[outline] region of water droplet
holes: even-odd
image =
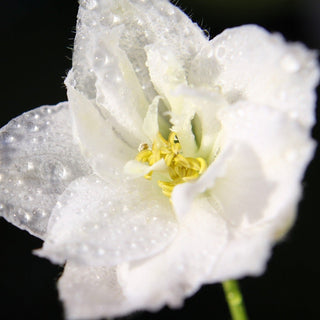
[[[225,57],[226,51],[225,47],[221,46],[219,46],[216,50],[215,52],[216,58],[221,60],[222,59]]]
[[[191,33],[191,31],[189,27],[184,27],[183,31],[183,35],[186,37],[190,35]]]
[[[167,9],[167,14],[171,16],[172,15],[174,15],[175,11],[173,7],[171,6],[170,5]]]
[[[4,143],[9,144],[13,143],[15,141],[15,137],[10,134],[9,133],[5,131],[5,132],[2,133],[2,135]]]
[[[293,55],[289,54],[287,54],[281,61],[281,67],[286,71],[290,73],[293,73],[299,71],[300,67],[300,63],[299,62]]]
[[[286,152],[285,155],[285,159],[290,162],[291,162],[297,159],[297,152],[294,150],[290,150]]]
[[[57,201],[56,204],[56,208],[59,208],[57,209],[62,208],[62,203],[59,201]]]
[[[27,170],[30,171],[34,169],[34,164],[31,162],[27,162]]]
[[[34,199],[29,195],[25,195],[24,198],[25,201],[31,201]]]
[[[24,219],[28,222],[30,221],[32,217],[29,213],[25,213],[24,215]]]
[[[83,4],[85,7],[86,8],[89,10],[93,10],[97,5],[97,1],[95,0],[84,0],[83,3]]]
[[[88,252],[89,249],[87,245],[84,244],[81,246],[81,250],[84,252]]]
[[[43,217],[47,216],[47,212],[45,210],[38,208],[36,210],[35,208],[32,212],[33,216],[39,217]]]
[[[98,255],[100,255],[101,256],[105,254],[105,250],[103,248],[99,248],[98,251]]]
[[[207,53],[207,58],[211,59],[214,55],[214,50],[210,49],[209,49]]]
[[[56,160],[50,160],[46,162],[45,162],[42,167],[42,172],[44,177],[50,177],[50,180],[58,180],[65,179],[66,175],[67,175],[67,171],[63,164],[60,161]]]
[[[120,22],[120,17],[116,15],[114,15],[113,18],[113,23],[116,24]]]

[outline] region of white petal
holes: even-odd
[[[140,263],[132,264],[129,267],[126,276],[124,274],[122,280],[123,292],[132,305],[132,310],[143,309],[154,311],[158,310],[166,304],[172,307],[180,307],[184,299],[197,291],[202,284],[206,283],[207,276],[211,274],[213,267],[226,244],[227,234],[225,223],[222,218],[218,215],[216,209],[204,197],[194,202],[190,215],[186,216],[180,225],[179,233],[170,247],[153,258]]]
[[[72,88],[69,88],[68,93],[69,98],[73,103],[71,107],[75,127],[74,132],[80,144],[83,155],[90,164],[96,173],[109,180],[110,172],[122,172],[124,164],[136,156],[137,150],[131,146],[133,142],[123,139],[122,131],[118,131],[115,121],[107,114],[103,114],[99,108],[95,108],[94,104],[83,95]]]
[[[178,185],[174,188],[171,199],[176,214],[179,219],[185,218],[183,217],[190,212],[192,207],[192,203],[199,194],[203,193],[207,190],[212,188],[215,184],[218,177],[224,176],[227,164],[233,152],[233,148],[229,147],[222,151],[214,162],[213,162],[202,176],[194,182],[186,183]]]
[[[183,65],[184,61],[180,60],[178,55],[177,57],[173,49],[168,45],[167,47],[159,46],[159,44],[155,44],[147,47],[147,63],[149,70],[151,79],[156,90],[163,98],[170,113],[170,121],[173,125],[172,130],[177,133],[181,145],[185,155],[190,155],[195,154],[197,147],[195,139],[192,130],[191,121],[195,115],[195,110],[191,108],[187,108],[184,103],[184,97],[175,92],[178,86],[187,86],[185,69]]]
[[[84,265],[95,266],[113,266],[120,263],[148,257],[164,249],[173,239],[177,230],[176,220],[168,199],[162,195],[158,187],[145,179],[136,180],[126,179],[122,176],[114,177],[110,173],[110,178],[105,182],[94,175],[75,180],[60,198],[52,214],[48,227],[48,236],[39,255],[49,257],[53,262],[62,263],[67,259]]]
[[[0,177],[1,184],[0,189],[0,214],[10,222],[34,235],[44,238],[50,213],[56,202],[57,198],[74,179],[90,173],[91,169],[81,155],[79,147],[73,140],[70,111],[67,103],[62,103],[56,106],[44,106],[28,112],[13,120],[0,130],[0,162],[1,166]]]
[[[222,129],[220,137],[221,151],[215,160],[201,178],[194,183],[186,183],[175,188],[172,195],[172,199],[175,210],[179,216],[185,214],[193,200],[199,194],[203,193],[214,207],[219,208],[218,212],[228,224],[229,236],[228,242],[211,276],[212,281],[217,281],[249,275],[257,275],[264,271],[266,261],[269,256],[272,245],[287,231],[295,217],[297,203],[301,195],[301,181],[306,167],[313,153],[314,144],[310,137],[307,129],[282,113],[271,108],[252,104],[243,101],[219,111]]]
[[[219,89],[215,82],[218,75],[221,67],[215,57],[214,49],[210,42],[206,41],[202,47],[197,50],[197,54],[192,60],[190,64],[187,77],[189,85],[193,87],[200,88],[204,88],[212,90]]]
[[[271,240],[272,235],[269,228],[264,227],[238,231],[231,230],[228,239],[227,244],[217,262],[209,279],[213,282],[220,282],[231,279],[235,279],[250,275],[251,276],[259,276],[265,271],[267,259],[268,259],[271,253],[270,238]]]
[[[313,91],[319,79],[319,70],[315,52],[307,50],[304,45],[297,43],[288,45],[280,34],[270,34],[262,28],[252,25],[240,27],[226,30],[211,41],[215,52],[215,58],[218,62],[219,73],[215,83],[222,88],[224,94],[233,102],[242,99],[269,106],[284,112],[291,118],[305,125],[313,124],[315,119],[313,110],[317,94]]]
[[[143,139],[142,122],[148,106],[156,95],[145,64],[146,60],[145,46],[156,43],[161,46],[170,45],[186,64],[192,55],[196,53],[198,44],[205,42],[205,38],[199,28],[194,25],[182,12],[167,1],[162,0],[144,1],[100,1],[92,3],[87,1],[80,1],[80,7],[78,17],[77,33],[75,41],[72,72],[68,75],[67,87],[73,87],[89,99],[94,100],[94,104],[107,110],[116,120],[127,134],[132,135],[141,140]],[[69,102],[73,105],[72,98]]]
[[[116,268],[96,267],[79,266],[79,265],[68,262],[65,267],[63,274],[58,283],[59,295],[64,303],[67,319],[90,319],[101,318],[106,314],[111,315],[115,313],[122,307],[125,313],[126,307],[126,302],[119,284],[117,270]]]
[[[246,145],[249,163],[245,166],[245,153],[240,158],[236,156],[234,160],[230,161],[229,172],[226,173],[226,180],[220,182],[226,185],[217,190],[217,197],[229,198],[227,189],[235,191],[230,184],[238,178],[245,185],[251,187],[253,197],[260,197],[258,192],[253,191],[262,189],[254,186],[258,181],[257,177],[265,177],[261,181],[265,180],[272,191],[263,213],[255,213],[268,222],[276,218],[279,222],[283,219],[291,220],[294,213],[292,210],[300,199],[301,193],[301,183],[306,167],[311,159],[315,145],[310,136],[309,130],[285,115],[271,108],[244,102],[240,102],[222,111],[220,117],[222,126],[221,145]],[[241,185],[238,185],[239,196],[241,200]],[[255,165],[248,165],[255,157]],[[233,202],[236,209],[236,197],[229,202]],[[253,208],[251,200],[248,204]],[[257,172],[262,172],[258,176]],[[225,192],[224,197],[221,192]]]
[[[178,96],[183,102],[183,113],[184,121],[189,121],[189,125],[191,122],[191,131],[195,137],[198,151],[190,155],[191,157],[199,156],[207,159],[208,163],[210,164],[220,147],[217,142],[219,133],[221,129],[220,121],[217,118],[217,112],[228,105],[228,104],[224,97],[216,90],[208,90],[208,88],[195,88],[181,85],[174,92],[175,96]],[[178,118],[177,115],[173,115],[173,121]],[[190,115],[188,118],[188,113],[192,116],[190,122]],[[177,123],[175,123],[175,128],[177,127]],[[185,156],[185,151],[183,148],[184,154]]]
[[[133,178],[142,177],[152,171],[162,171],[163,173],[167,173],[168,168],[166,164],[165,163],[164,159],[162,159],[150,166],[147,164],[134,160],[128,161],[124,167],[124,172]]]
[[[156,96],[150,105],[149,104],[148,110],[144,119],[143,128],[143,130],[145,134],[150,140],[150,142],[153,142],[159,132],[159,121],[158,117],[159,109],[158,105],[160,100],[160,96]]]
[[[59,285],[60,295],[66,304],[67,314],[70,319],[82,319],[121,316],[133,311],[144,310],[156,311],[167,304],[172,307],[180,307],[185,298],[193,294],[206,280],[211,273],[213,266],[226,243],[227,234],[224,222],[216,213],[209,203],[204,199],[195,203],[194,212],[186,218],[180,227],[179,232],[174,242],[165,250],[156,256],[140,262],[119,266],[117,270],[117,277],[113,276],[110,282],[110,272],[102,268],[90,268],[84,269],[68,265]]]
[[[81,93],[95,105],[108,112],[118,123],[127,135],[132,135],[141,140],[144,136],[141,129],[143,117],[146,111],[148,104],[132,66],[126,54],[120,47],[120,39],[125,26],[119,26],[115,27],[111,21],[105,20],[109,15],[115,17],[113,10],[117,10],[119,2],[115,2],[106,8],[101,4],[93,10],[87,8],[85,2],[79,7],[77,30],[73,60],[73,66],[72,70],[69,74],[66,83],[68,89],[73,88]],[[75,104],[70,96],[69,98],[71,105]]]

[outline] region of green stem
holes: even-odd
[[[232,320],[248,320],[244,303],[240,289],[237,281],[233,280],[229,280],[222,283],[222,284],[225,294],[226,299],[228,303],[230,313],[232,317]]]

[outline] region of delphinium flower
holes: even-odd
[[[185,298],[195,293],[202,284],[219,282],[248,275],[260,275],[264,270],[273,245],[287,232],[295,219],[297,204],[301,196],[301,182],[305,169],[313,154],[315,144],[310,137],[310,130],[314,123],[315,89],[319,76],[316,54],[298,43],[288,44],[280,34],[272,34],[254,24],[226,30],[212,40],[180,10],[165,0],[81,0],[79,9],[72,68],[69,72],[66,81],[68,100],[55,106],[44,106],[24,114],[1,129],[0,171],[1,185],[1,215],[10,222],[44,240],[43,248],[34,253],[66,267],[58,285],[60,296],[65,305],[67,318],[76,319],[122,316],[138,310],[158,310],[165,305],[180,307]]]

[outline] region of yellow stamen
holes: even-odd
[[[139,149],[139,152],[136,157],[136,160],[142,162],[147,163],[151,166],[163,158],[168,168],[168,171],[171,181],[163,181],[159,180],[158,184],[162,191],[166,196],[171,197],[171,194],[175,186],[179,184],[197,179],[207,168],[207,162],[201,157],[194,158],[182,156],[181,146],[175,132],[171,132],[167,140],[159,133],[151,148],[151,150],[147,144],[142,144]],[[151,181],[152,177],[153,171],[151,171],[143,177]]]

